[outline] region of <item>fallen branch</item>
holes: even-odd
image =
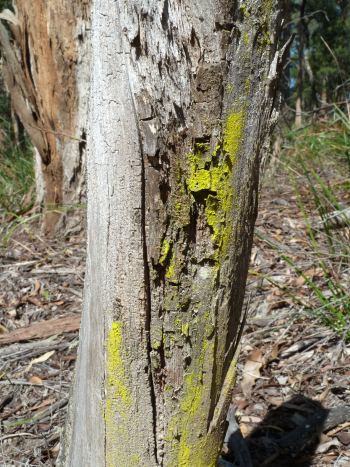
[[[80,328],[81,314],[70,314],[61,318],[44,321],[40,321],[32,325],[25,328],[20,328],[10,332],[0,334],[0,345],[7,344],[15,342],[24,341],[35,339],[41,339],[65,332],[71,332],[76,331]]]

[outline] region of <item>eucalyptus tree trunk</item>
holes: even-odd
[[[36,168],[37,202],[50,205],[45,209],[50,210],[55,206],[85,203],[85,147],[89,74],[89,30],[90,0],[50,0],[16,0],[14,4],[16,15],[7,9],[0,13],[0,18],[7,21],[11,34],[11,39],[0,21],[0,44],[4,79],[11,96],[11,101],[15,111],[21,120],[34,146]],[[76,233],[83,228],[81,215],[72,214],[61,216],[58,212],[44,215],[44,225],[46,233],[51,233],[59,229],[64,230],[67,235]]]
[[[284,57],[277,50],[282,16],[280,0],[249,0],[242,4],[226,0],[215,1],[121,0],[94,0],[92,15],[92,45],[87,174],[88,200],[87,243],[88,253],[83,315],[75,380],[57,466],[67,466],[210,467],[216,465],[223,439],[226,415],[234,383],[235,353],[263,167],[275,118],[276,88]]]

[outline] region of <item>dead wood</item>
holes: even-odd
[[[21,344],[16,343],[7,347],[0,348],[0,358],[10,359],[10,361],[14,361],[24,357],[31,357],[36,355],[42,353],[52,350],[63,350],[69,346],[69,342],[55,341],[38,341],[36,342]]]
[[[44,321],[40,321],[37,323],[26,328],[20,328],[8,333],[0,334],[0,345],[33,339],[41,339],[65,332],[77,331],[80,326],[81,314],[70,314],[61,318]]]

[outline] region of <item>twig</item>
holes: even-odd
[[[52,462],[50,452],[47,441],[46,437],[42,430],[38,425],[36,420],[35,419],[34,423],[37,429],[39,428],[41,435],[41,436],[44,440],[44,441],[47,451],[49,462],[49,463],[52,467]]]
[[[275,159],[280,163],[286,167],[288,169],[292,171],[298,175],[298,176],[303,177],[303,175],[302,175],[290,167],[279,159],[271,154],[270,155],[271,157]]]
[[[337,65],[338,71],[342,81],[343,85],[344,85],[344,81],[338,61],[332,50],[325,40],[324,40],[322,36],[321,37],[320,35],[321,39],[326,46],[329,51],[333,57]],[[350,121],[350,114],[349,101],[346,102],[347,105],[348,115]]]
[[[75,140],[83,142],[86,142],[86,140],[78,138],[68,134],[62,132],[58,132],[56,131],[50,130],[43,128],[37,127],[29,123],[28,122],[29,126],[30,126],[37,130],[47,132],[45,133],[50,133],[59,135],[68,137]]]
[[[39,414],[36,416],[29,419],[25,419],[12,423],[8,423],[2,426],[13,426],[25,424],[29,423],[34,422],[34,423],[42,419],[47,417],[47,413],[50,409],[49,407],[48,409],[44,410]],[[53,411],[64,406],[68,403],[68,397],[65,398],[57,402],[51,406],[51,409]]]
[[[24,432],[25,433],[16,433],[7,435],[2,437],[3,442],[4,440],[16,437],[29,436],[33,438],[41,438],[41,436],[30,434],[32,433],[28,433]],[[0,429],[1,431],[1,427]]]
[[[28,251],[34,256],[35,254],[34,252],[24,245],[18,241],[14,239],[11,236],[9,240],[10,242],[10,240],[18,244]]]

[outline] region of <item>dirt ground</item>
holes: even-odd
[[[238,380],[232,396],[237,411],[236,419],[255,466],[350,466],[350,458],[350,402],[350,350],[345,337],[322,325],[321,321],[305,310],[315,300],[314,292],[307,283],[272,246],[292,258],[295,264],[327,294],[327,285],[312,248],[293,188],[285,175],[278,171],[270,174],[264,187],[256,229],[265,241],[255,237],[246,292],[246,303],[250,299],[244,335],[242,339],[243,348],[238,364]],[[76,358],[82,302],[86,255],[85,240],[81,238],[53,239],[43,238],[34,224],[31,228],[33,242],[25,230],[15,232],[5,249],[0,251],[0,410],[1,417],[0,466],[54,466],[59,448],[60,435],[64,425],[69,389]],[[338,279],[346,292],[350,287],[349,272],[345,266],[338,270]],[[234,454],[225,446],[223,457],[234,462]],[[306,191],[303,202],[312,210],[311,198]],[[287,287],[299,300],[299,304],[286,293]],[[343,200],[345,205],[349,197],[344,191]]]

